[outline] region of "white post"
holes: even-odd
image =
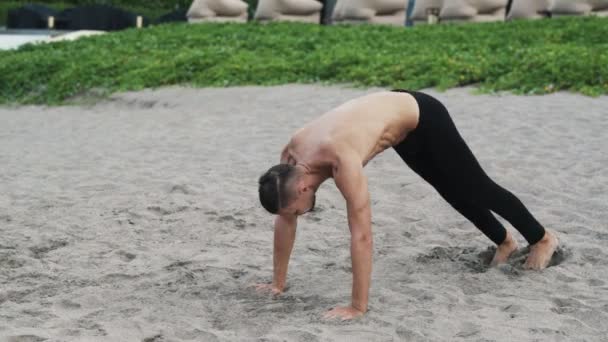
[[[143,17],[141,16],[137,16],[137,28],[142,28],[143,26]]]
[[[440,12],[439,8],[429,8],[426,10],[427,14],[427,23],[430,24],[437,24],[438,22],[439,10]]]
[[[48,22],[47,22],[49,30],[50,29],[54,29],[55,22],[55,18],[53,16],[49,16],[48,18]]]

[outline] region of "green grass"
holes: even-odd
[[[429,87],[446,88],[474,84],[487,92],[507,90],[517,93],[534,94],[568,90],[590,95],[607,94],[608,88],[608,19],[592,18],[556,18],[547,20],[481,24],[420,26],[412,29],[377,26],[325,26],[289,23],[267,24],[239,24],[165,25],[142,30],[131,30],[69,42],[24,47],[17,51],[0,52],[0,103],[34,103],[57,104],[74,97],[91,93],[123,91],[178,84],[201,86],[268,85],[317,82],[416,89]]]

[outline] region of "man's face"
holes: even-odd
[[[298,216],[314,210],[316,199],[316,194],[309,188],[304,191],[300,191],[295,199],[293,199],[289,206],[284,208],[279,212],[285,214]]]

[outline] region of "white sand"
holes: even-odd
[[[318,196],[319,212],[301,218],[288,280],[291,287],[280,301],[255,293],[248,285],[270,280],[272,269],[272,218],[257,202],[257,177],[278,160],[280,150],[293,130],[326,110],[346,100],[370,91],[318,86],[287,86],[268,88],[194,89],[174,88],[121,95],[92,107],[36,107],[0,108],[0,341],[243,341],[606,341],[608,334],[608,97],[594,98],[565,93],[534,97],[472,95],[469,88],[434,94],[447,104],[459,129],[488,173],[499,183],[514,192],[544,225],[557,231],[563,245],[551,267],[540,273],[521,270],[525,248],[508,265],[490,270],[484,263],[491,254],[490,241],[460,216],[390,150],[377,157],[367,168],[373,205],[375,247],[370,312],[360,320],[348,323],[326,322],[319,318],[329,307],[349,302],[351,281],[348,232],[343,201],[331,181],[321,187]]]

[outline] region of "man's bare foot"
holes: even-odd
[[[273,284],[257,284],[255,285],[257,293],[271,293],[276,296],[277,296],[283,293],[283,289],[282,289],[278,287]]]
[[[497,250],[491,263],[491,266],[495,266],[499,264],[505,263],[510,255],[518,248],[518,244],[511,234],[511,233],[507,231],[506,238],[501,244],[497,246]]]
[[[550,261],[552,256],[556,249],[558,245],[558,240],[556,236],[552,231],[546,230],[543,238],[539,241],[530,247],[530,253],[524,265],[524,269],[529,269],[540,270],[546,268]]]

